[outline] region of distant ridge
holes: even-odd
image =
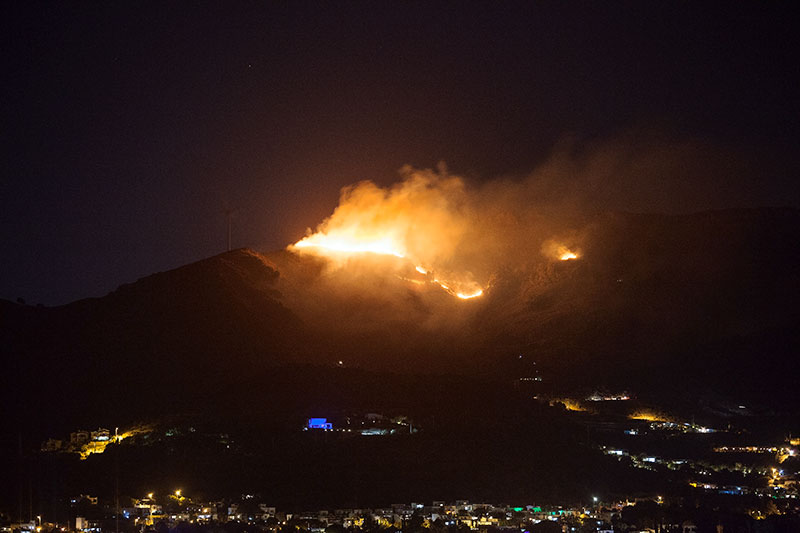
[[[159,412],[224,406],[249,386],[267,399],[276,368],[297,365],[345,366],[403,373],[457,373],[499,377],[513,374],[519,353],[531,358],[564,387],[602,382],[611,386],[639,387],[661,394],[710,386],[722,391],[734,382],[743,395],[783,401],[796,395],[795,380],[799,370],[800,292],[800,211],[776,208],[714,211],[678,216],[620,213],[600,214],[578,229],[584,253],[579,261],[551,262],[540,256],[538,243],[532,243],[529,262],[522,266],[498,269],[484,298],[467,306],[438,290],[416,288],[394,275],[371,279],[368,274],[345,284],[319,260],[281,251],[263,254],[247,249],[234,250],[124,285],[104,297],[81,300],[60,307],[38,308],[0,300],[0,338],[10,369],[3,377],[4,402],[20,417],[69,417],[89,414]]]

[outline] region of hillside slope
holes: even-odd
[[[796,394],[794,383],[800,373],[798,349],[800,278],[800,212],[790,209],[711,211],[685,216],[602,214],[576,230],[583,255],[576,261],[553,261],[539,253],[541,243],[532,243],[528,263],[497,268],[483,298],[463,302],[435,287],[413,282],[386,263],[364,269],[353,263],[348,270],[329,269],[321,260],[282,251],[263,255],[250,250],[236,250],[128,284],[102,298],[83,300],[62,307],[38,308],[0,301],[0,337],[10,371],[4,374],[3,395],[21,420],[34,415],[52,419],[120,413],[156,413],[218,408],[242,397],[264,405],[279,397],[307,394],[316,381],[275,384],[277,367],[291,365],[344,366],[405,373],[468,373],[503,380],[531,370],[519,367],[519,355],[536,362],[553,386],[590,386],[598,383],[669,394],[676,390],[713,389],[784,401]]]
[[[13,370],[5,375],[10,379],[4,388],[22,413],[49,413],[50,417],[71,416],[78,412],[90,418],[118,411],[143,413],[191,409],[202,398],[228,394],[239,377],[280,362],[296,351],[301,325],[296,316],[281,303],[275,287],[279,274],[264,258],[248,250],[237,250],[163,273],[155,274],[122,286],[103,298],[88,299],[53,308],[37,308],[1,302],[3,350]]]

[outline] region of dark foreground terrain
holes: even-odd
[[[798,434],[800,318],[798,310],[800,213],[790,209],[721,211],[684,216],[609,214],[596,217],[573,231],[583,253],[578,261],[552,262],[539,254],[540,243],[533,243],[529,260],[486,273],[487,291],[483,298],[461,303],[437,288],[410,285],[398,276],[349,278],[327,270],[319,260],[283,252],[264,254],[240,249],[122,286],[107,296],[50,308],[0,301],[0,338],[4,360],[2,458],[4,506],[18,507],[20,487],[37,506],[57,508],[66,498],[89,491],[108,497],[119,472],[120,490],[127,496],[181,486],[214,499],[252,490],[278,505],[353,505],[454,498],[557,501],[580,500],[595,491],[625,496],[658,491],[680,495],[695,472],[632,466],[650,445],[616,441],[626,427],[626,415],[603,413],[587,421],[550,402],[564,395],[583,399],[595,389],[632,391],[641,403],[671,413],[683,422],[709,416],[709,425],[776,443]],[[307,417],[346,418],[350,412],[398,413],[414,421],[417,432],[377,437],[300,431]],[[157,426],[149,442],[138,436],[81,461],[76,454],[37,452],[47,438],[64,439],[80,428],[126,428],[142,423]],[[679,451],[657,450],[662,459],[682,451],[682,438],[663,437]],[[627,455],[608,455],[602,446],[623,446]]]

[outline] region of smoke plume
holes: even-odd
[[[579,258],[575,251],[583,248],[584,228],[593,215],[608,210],[677,212],[705,206],[714,207],[736,204],[735,195],[726,194],[726,184],[739,182],[748,165],[724,150],[698,141],[674,140],[653,132],[632,131],[608,141],[583,143],[567,139],[556,146],[551,156],[527,175],[502,177],[489,180],[471,179],[450,172],[442,162],[436,169],[401,168],[399,182],[383,188],[368,180],[343,188],[338,206],[330,216],[291,249],[323,255],[340,267],[357,251],[402,257],[446,286],[458,286],[453,292],[477,293],[477,288],[486,288],[499,268],[518,269],[540,262]]]

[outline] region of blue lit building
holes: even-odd
[[[327,418],[309,418],[307,422],[306,430],[312,429],[327,430],[333,430],[332,423],[327,422]]]

